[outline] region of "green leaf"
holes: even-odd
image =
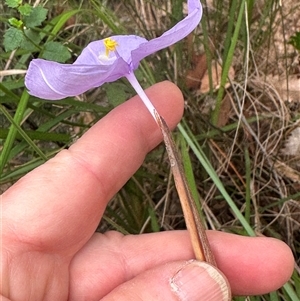
[[[30,131],[29,131],[28,130],[24,131],[29,138],[33,140],[48,141],[66,142],[70,141],[71,138],[70,135],[66,134],[51,132]],[[0,128],[0,139],[6,139],[9,131],[9,129]],[[16,137],[19,139],[21,139],[22,135],[21,137],[20,133],[17,133]]]
[[[23,32],[21,30],[11,27],[13,28],[9,28],[6,32],[5,31],[3,44],[6,52],[11,51],[19,47],[21,44],[24,38]]]
[[[67,61],[71,56],[70,52],[69,52],[68,48],[61,44],[62,43],[56,42],[51,41],[47,43],[46,43],[42,54],[42,58],[49,60],[50,60],[63,63]]]
[[[34,8],[30,5],[26,3],[25,5],[22,5],[18,7],[18,9],[19,13],[23,16],[29,16],[31,13],[33,9]]]
[[[105,87],[106,93],[108,100],[109,103],[115,107],[122,103],[126,101],[128,96],[126,92],[126,87],[124,84],[120,83],[111,83]]]
[[[20,46],[22,49],[30,51],[37,51],[38,49],[37,45],[39,44],[41,39],[40,34],[40,33],[32,29],[27,29],[24,31],[25,35],[24,38]]]
[[[47,40],[48,41],[52,40],[54,36],[58,35],[57,34],[71,17],[80,12],[83,10],[77,9],[69,11],[68,11],[61,14],[51,20],[51,24],[55,24]]]
[[[38,45],[41,39],[40,35],[38,32],[31,29],[27,29],[24,31],[25,35],[23,40],[21,43],[20,47],[25,50],[32,51],[37,51],[38,49],[37,45]]]
[[[40,6],[38,6],[33,8],[29,16],[25,16],[23,20],[27,28],[37,27],[41,25],[43,21],[45,21],[47,16],[48,10]]]
[[[8,20],[9,24],[16,28],[21,28],[23,24],[23,21],[21,20],[19,20],[13,17],[14,18],[11,18]]]
[[[300,32],[296,32],[295,35],[291,36],[290,39],[289,44],[293,45],[295,49],[298,49],[296,50],[300,51]]]
[[[11,8],[15,8],[22,4],[22,0],[6,0],[5,2],[7,6]]]

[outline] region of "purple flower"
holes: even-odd
[[[153,116],[153,107],[149,100],[145,100],[140,87],[134,75],[133,71],[138,68],[140,61],[147,56],[171,45],[186,37],[199,23],[202,15],[202,7],[199,0],[188,0],[188,16],[183,19],[172,28],[159,37],[149,41],[142,37],[131,35],[118,35],[105,39],[92,42],[84,49],[73,64],[62,64],[55,62],[38,59],[31,60],[25,79],[25,84],[31,95],[45,99],[56,100],[81,94],[92,88],[98,87],[107,82],[112,82],[122,77],[126,77],[146,103],[147,108],[151,107],[150,111]]]

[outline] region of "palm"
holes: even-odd
[[[108,201],[136,170],[142,162],[146,153],[160,141],[160,133],[151,117],[137,97],[136,97],[115,110],[91,129],[67,151],[62,152],[44,165],[36,169],[23,178],[3,195],[2,202],[4,260],[3,269],[8,278],[18,271],[18,277],[9,285],[12,291],[14,285],[19,288],[13,293],[29,291],[38,282],[42,293],[43,289],[56,291],[58,286],[61,294],[68,294],[69,280],[72,275],[71,266],[77,254],[90,239],[100,219]],[[173,85],[165,83],[164,87],[159,88],[160,92],[150,90],[149,95],[159,99],[169,97],[178,103],[178,112],[167,113],[167,107],[161,109],[173,125],[177,122],[182,111],[182,99],[177,89]],[[120,165],[125,172],[120,176]],[[136,110],[140,113],[131,115]],[[129,116],[124,122],[124,115]],[[128,154],[125,159],[124,153]]]

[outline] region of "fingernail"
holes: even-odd
[[[188,262],[179,270],[176,273],[171,279],[170,283],[172,291],[178,296],[179,300],[184,301],[198,301],[202,300],[209,301],[227,301],[231,300],[231,294],[229,285],[227,280],[219,270],[212,266],[204,262],[194,260]]]

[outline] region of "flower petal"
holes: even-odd
[[[90,89],[101,86],[103,83],[115,81],[126,74],[131,71],[129,65],[121,58],[117,58],[112,65],[97,65],[61,64],[40,59],[36,59],[31,62],[25,78],[25,84],[31,95],[41,98],[52,100],[58,100],[67,97],[81,94]]]
[[[131,54],[133,50],[137,48],[142,44],[149,42],[144,38],[133,35],[117,35],[109,37],[113,40],[116,41],[118,45],[116,49],[117,54],[125,61],[129,64],[131,64]],[[99,64],[99,57],[105,56],[106,50],[103,40],[93,41],[87,45],[74,63],[75,64],[86,64],[88,65]],[[117,56],[114,52],[110,52],[109,58]]]
[[[133,69],[136,69],[138,66],[140,61],[147,56],[155,52],[165,48],[177,42],[185,37],[194,30],[199,23],[201,19],[202,15],[202,8],[201,4],[199,0],[188,0],[188,16],[186,17],[169,30],[159,37],[151,40],[149,42],[142,44],[136,49],[132,51],[132,61]]]
[[[147,42],[147,39],[132,35],[110,37],[118,43],[117,53],[111,52],[107,58],[106,51],[103,40],[91,42],[82,52],[78,57],[74,64],[61,64],[40,59],[35,59],[31,61],[25,80],[25,84],[31,95],[41,98],[52,100],[56,100],[81,94],[92,88],[100,86],[106,82],[112,82],[124,76],[132,71],[131,62],[131,52],[141,44]]]
[[[148,41],[144,38],[132,35],[110,37],[118,43],[116,51],[107,51],[104,44],[103,40],[91,42],[82,52],[77,59],[72,65],[64,64],[37,59],[31,62],[25,79],[25,84],[28,89],[30,94],[42,98],[53,100],[61,99],[70,96],[78,95],[92,88],[100,86],[104,83],[114,81],[122,77],[127,75],[138,67],[140,60],[153,53],[169,46],[186,37],[199,23],[202,15],[202,7],[199,0],[188,0],[188,16],[158,38]]]

